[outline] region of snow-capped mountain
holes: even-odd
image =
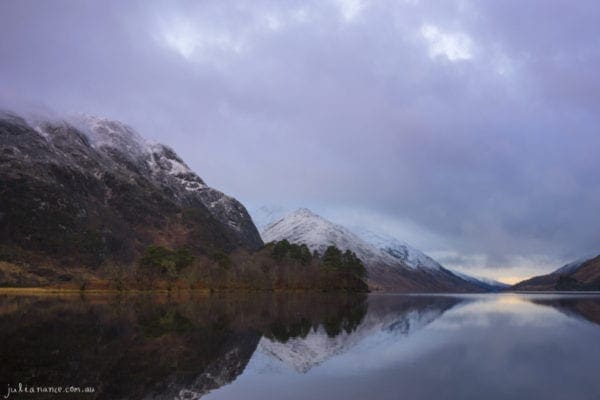
[[[252,239],[257,244],[261,241],[254,235],[252,223],[246,210],[237,200],[217,190],[210,187],[168,146],[155,142],[146,140],[130,127],[120,122],[95,116],[83,115],[78,115],[67,120],[88,136],[91,146],[112,158],[119,160],[126,166],[133,166],[161,186],[169,189],[175,197],[184,202],[195,199],[199,199],[217,219],[239,234],[252,233]],[[39,132],[44,133],[44,124],[35,128]]]
[[[323,255],[328,246],[334,245],[342,250],[352,250],[366,264],[370,265],[385,264],[391,265],[396,264],[401,267],[405,267],[392,256],[376,248],[363,240],[345,227],[333,223],[305,208],[301,208],[266,226],[261,235],[265,243],[286,239],[293,243],[305,243],[311,251],[316,251]]]
[[[443,268],[439,263],[422,252],[399,240],[391,236],[379,233],[376,233],[363,228],[355,228],[354,230],[362,239],[395,258],[400,259],[403,263],[412,268],[426,268],[435,270],[439,270]]]
[[[90,116],[78,116],[64,120],[26,120],[16,115],[0,112],[0,188],[0,224],[7,229],[0,229],[0,244],[27,251],[14,251],[20,256],[43,261],[49,265],[86,266],[96,267],[107,261],[129,264],[149,245],[158,243],[172,247],[186,246],[204,254],[217,251],[230,251],[238,247],[256,249],[263,245],[260,235],[243,205],[236,200],[210,187],[168,146],[147,141],[131,128],[121,122]]]
[[[454,274],[437,263],[422,253],[398,241],[384,240],[384,236],[370,235],[386,245],[382,249],[368,242],[347,228],[333,223],[305,208],[301,208],[285,215],[281,218],[267,225],[260,233],[265,242],[277,241],[285,239],[294,243],[305,243],[311,251],[317,251],[322,255],[328,246],[333,245],[344,251],[349,250],[354,252],[364,263],[369,275],[369,282],[372,288],[393,291],[483,291],[481,287]]]
[[[442,265],[424,253],[406,243],[388,235],[373,232],[363,228],[355,228],[354,231],[367,242],[397,258],[410,267],[415,269],[424,268],[435,270],[445,270]],[[454,270],[448,270],[458,277],[481,287],[482,290],[491,291],[497,291],[506,289],[511,286],[491,279],[471,276]]]

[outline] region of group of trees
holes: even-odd
[[[323,263],[326,268],[341,271],[346,271],[362,279],[366,278],[367,272],[361,260],[357,257],[355,253],[349,250],[343,252],[334,246],[329,246],[326,250],[323,256]]]
[[[143,286],[152,286],[153,282],[158,279],[166,279],[169,285],[178,278],[181,271],[192,264],[194,260],[194,255],[188,250],[184,248],[173,250],[166,247],[155,245],[150,245],[138,261],[137,272],[137,282]]]
[[[349,250],[343,252],[335,246],[329,246],[320,259],[323,267],[329,270],[334,271],[346,272],[354,275],[362,279],[366,278],[367,272],[361,260],[357,257],[355,253]],[[292,260],[298,261],[303,265],[307,265],[314,259],[319,259],[319,254],[316,252],[312,254],[306,244],[294,244],[285,239],[273,243],[272,257],[279,262],[283,261],[287,257]]]
[[[272,252],[272,256],[275,260],[279,261],[283,261],[287,256],[291,259],[299,262],[303,265],[307,265],[313,260],[313,256],[307,246],[304,244],[299,245],[290,243],[289,241],[284,239],[285,240],[279,241],[274,243]]]
[[[210,256],[193,253],[185,248],[174,249],[158,245],[148,246],[137,260],[135,267],[129,274],[126,268],[106,268],[106,276],[110,279],[112,287],[122,290],[132,286],[141,289],[165,288],[169,290],[176,288],[201,288],[213,290],[231,290],[236,289],[259,290],[291,289],[296,290],[343,291],[367,291],[367,286],[364,280],[367,274],[364,266],[356,254],[350,251],[343,252],[334,246],[328,247],[321,257],[317,252],[312,253],[306,244],[293,244],[286,240],[266,244],[261,250],[254,252],[240,250],[230,253],[215,253]]]

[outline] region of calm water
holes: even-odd
[[[371,295],[367,296],[284,294],[238,296],[140,296],[130,297],[99,295],[42,296],[0,295],[0,395],[4,396],[9,385],[94,387],[94,394],[68,394],[62,398],[109,399],[193,399],[562,399],[600,399],[600,297],[595,295],[527,295],[515,294],[448,296]],[[13,394],[10,398],[59,398],[54,395]]]

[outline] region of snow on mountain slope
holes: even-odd
[[[427,269],[437,271],[448,271],[461,279],[474,284],[485,290],[495,291],[505,289],[511,286],[491,279],[475,277],[452,270],[445,269],[442,265],[430,257],[406,243],[388,235],[373,232],[364,228],[358,227],[354,229],[362,239],[380,249],[402,261],[406,265],[414,269]]]
[[[70,118],[69,122],[86,134],[90,140],[93,147],[97,149],[105,148],[114,148],[119,150],[134,157],[138,157],[149,152],[150,148],[150,143],[148,142],[130,127],[120,122],[96,116],[83,114],[79,114]]]
[[[168,180],[182,186],[188,191],[195,191],[201,189],[209,189],[202,179],[168,146],[145,139],[130,127],[120,122],[89,115],[76,115],[70,120],[76,127],[86,134],[94,148],[121,161],[129,166],[148,174],[163,184]]]
[[[391,236],[379,233],[376,233],[363,228],[355,228],[354,230],[362,239],[387,253],[388,254],[400,260],[406,265],[414,269],[421,268],[425,268],[435,270],[439,270],[443,268],[440,264],[430,257],[420,251],[401,241]]]
[[[303,208],[287,214],[266,226],[261,232],[264,243],[286,239],[293,243],[306,244],[310,250],[323,254],[328,246],[333,245],[340,249],[353,251],[363,262],[368,272],[368,282],[372,289],[399,292],[462,292],[485,291],[491,289],[471,279],[467,280],[446,269],[430,257],[402,242],[388,236],[361,230],[359,236],[349,229],[331,222],[307,209]]]
[[[265,242],[286,238],[290,241],[307,244],[311,250],[316,250],[322,253],[328,245],[335,245],[340,248],[353,250],[364,261],[368,260],[402,265],[414,269],[424,268],[434,270],[439,270],[443,267],[431,258],[408,244],[388,235],[373,232],[363,228],[348,229],[340,225],[334,224],[305,208],[286,215],[281,207],[264,207],[255,210],[252,214],[260,229]],[[285,223],[280,223],[283,219]]]
[[[293,243],[305,243],[311,251],[316,251],[323,255],[328,246],[333,245],[344,251],[349,250],[353,251],[367,266],[376,264],[395,265],[399,267],[405,267],[400,260],[366,242],[346,228],[331,222],[305,208],[301,208],[268,225],[261,233],[264,243],[286,239]]]
[[[236,236],[253,248],[258,248],[263,244],[258,232],[244,206],[237,200],[209,186],[168,146],[145,139],[132,128],[123,123],[105,118],[82,114],[78,114],[61,121],[31,120],[32,127],[47,142],[65,154],[60,163],[70,162],[74,168],[85,170],[93,158],[104,166],[95,172],[97,178],[101,180],[104,175],[117,172],[133,182],[140,178],[145,179],[166,192],[182,206],[187,207],[202,203],[217,220],[226,226]],[[75,137],[82,149],[79,161],[73,162],[73,157],[69,156],[72,152]]]
[[[576,271],[585,263],[591,259],[595,257],[596,256],[590,256],[575,261],[567,264],[561,267],[552,273],[554,275],[568,275]]]

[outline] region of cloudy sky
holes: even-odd
[[[267,204],[310,207],[340,223],[364,225],[401,237],[447,264],[469,273],[510,280],[548,271],[565,262],[600,250],[600,3],[596,1],[499,1],[495,0],[395,1],[328,0],[308,1],[62,1],[4,0],[0,2],[0,106],[15,110],[62,115],[81,111],[126,121],[144,136],[169,144],[211,185],[232,194],[252,208]]]

